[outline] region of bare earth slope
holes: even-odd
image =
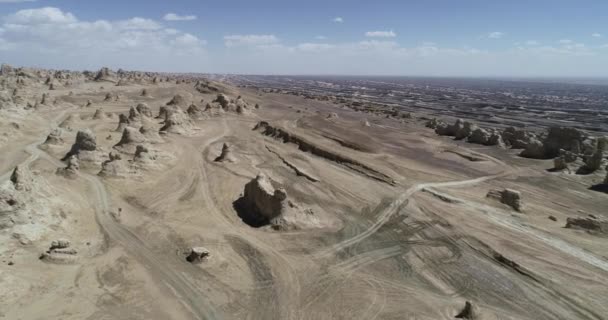
[[[584,175],[548,171],[553,161],[520,158],[515,151],[451,140],[417,123],[341,109],[329,102],[238,87],[188,76],[102,70],[102,75],[25,69],[1,75],[3,99],[0,109],[0,243],[0,316],[11,319],[455,319],[608,319],[608,222],[608,194],[588,188],[603,183],[605,169]],[[522,210],[514,211],[511,200],[494,197],[505,189],[519,191]],[[192,252],[206,255],[191,263]],[[49,91],[48,77],[57,85]],[[119,84],[104,79],[122,79]]]

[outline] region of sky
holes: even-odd
[[[394,0],[388,1],[330,0],[284,1],[272,0],[228,0],[224,1],[186,0],[181,1],[117,0],[92,1],[78,0],[0,0],[0,61],[17,66],[28,66],[60,69],[95,70],[103,66],[133,70],[182,72],[261,74],[301,74],[492,77],[608,77],[608,0]]]

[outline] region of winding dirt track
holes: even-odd
[[[376,222],[365,231],[351,238],[336,244],[320,253],[321,256],[327,256],[353,245],[365,239],[370,236],[378,230],[394,216],[406,203],[412,195],[426,188],[439,187],[449,187],[469,185],[480,183],[506,175],[508,173],[501,173],[493,175],[459,181],[442,182],[434,183],[425,183],[417,184],[409,188],[399,197],[391,202],[381,214]]]

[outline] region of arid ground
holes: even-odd
[[[180,75],[116,74],[103,70],[98,74],[53,74],[46,71],[4,71],[0,125],[0,318],[10,319],[455,319],[608,319],[608,194],[588,187],[602,184],[607,172],[603,168],[592,174],[581,175],[550,171],[554,161],[521,158],[516,150],[467,143],[440,136],[414,119],[401,120],[337,107],[332,102],[247,88]],[[521,196],[519,210],[487,194],[492,190],[514,190]],[[270,191],[257,203],[245,189],[249,182],[256,193],[263,179]],[[284,214],[267,219],[257,205],[264,201]],[[198,247],[205,248],[205,256],[194,262],[187,258]],[[228,148],[228,161],[218,159],[225,143]],[[585,222],[566,226],[568,219]]]

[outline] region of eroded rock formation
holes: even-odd
[[[85,151],[86,152],[96,151],[97,149],[96,137],[90,129],[79,130],[77,134],[75,142],[72,146],[70,151],[66,155],[62,160],[66,160],[73,155],[79,156],[81,152]]]
[[[222,149],[221,154],[213,161],[218,162],[235,162],[236,160],[232,153],[231,147],[228,143],[224,143]]]
[[[200,263],[206,260],[210,257],[210,251],[203,247],[192,247],[189,252],[188,256],[186,258],[187,261],[191,263]]]
[[[488,192],[487,197],[499,200],[500,202],[509,206],[516,211],[521,212],[523,208],[521,201],[521,192],[511,189],[504,189],[502,190],[492,190]]]

